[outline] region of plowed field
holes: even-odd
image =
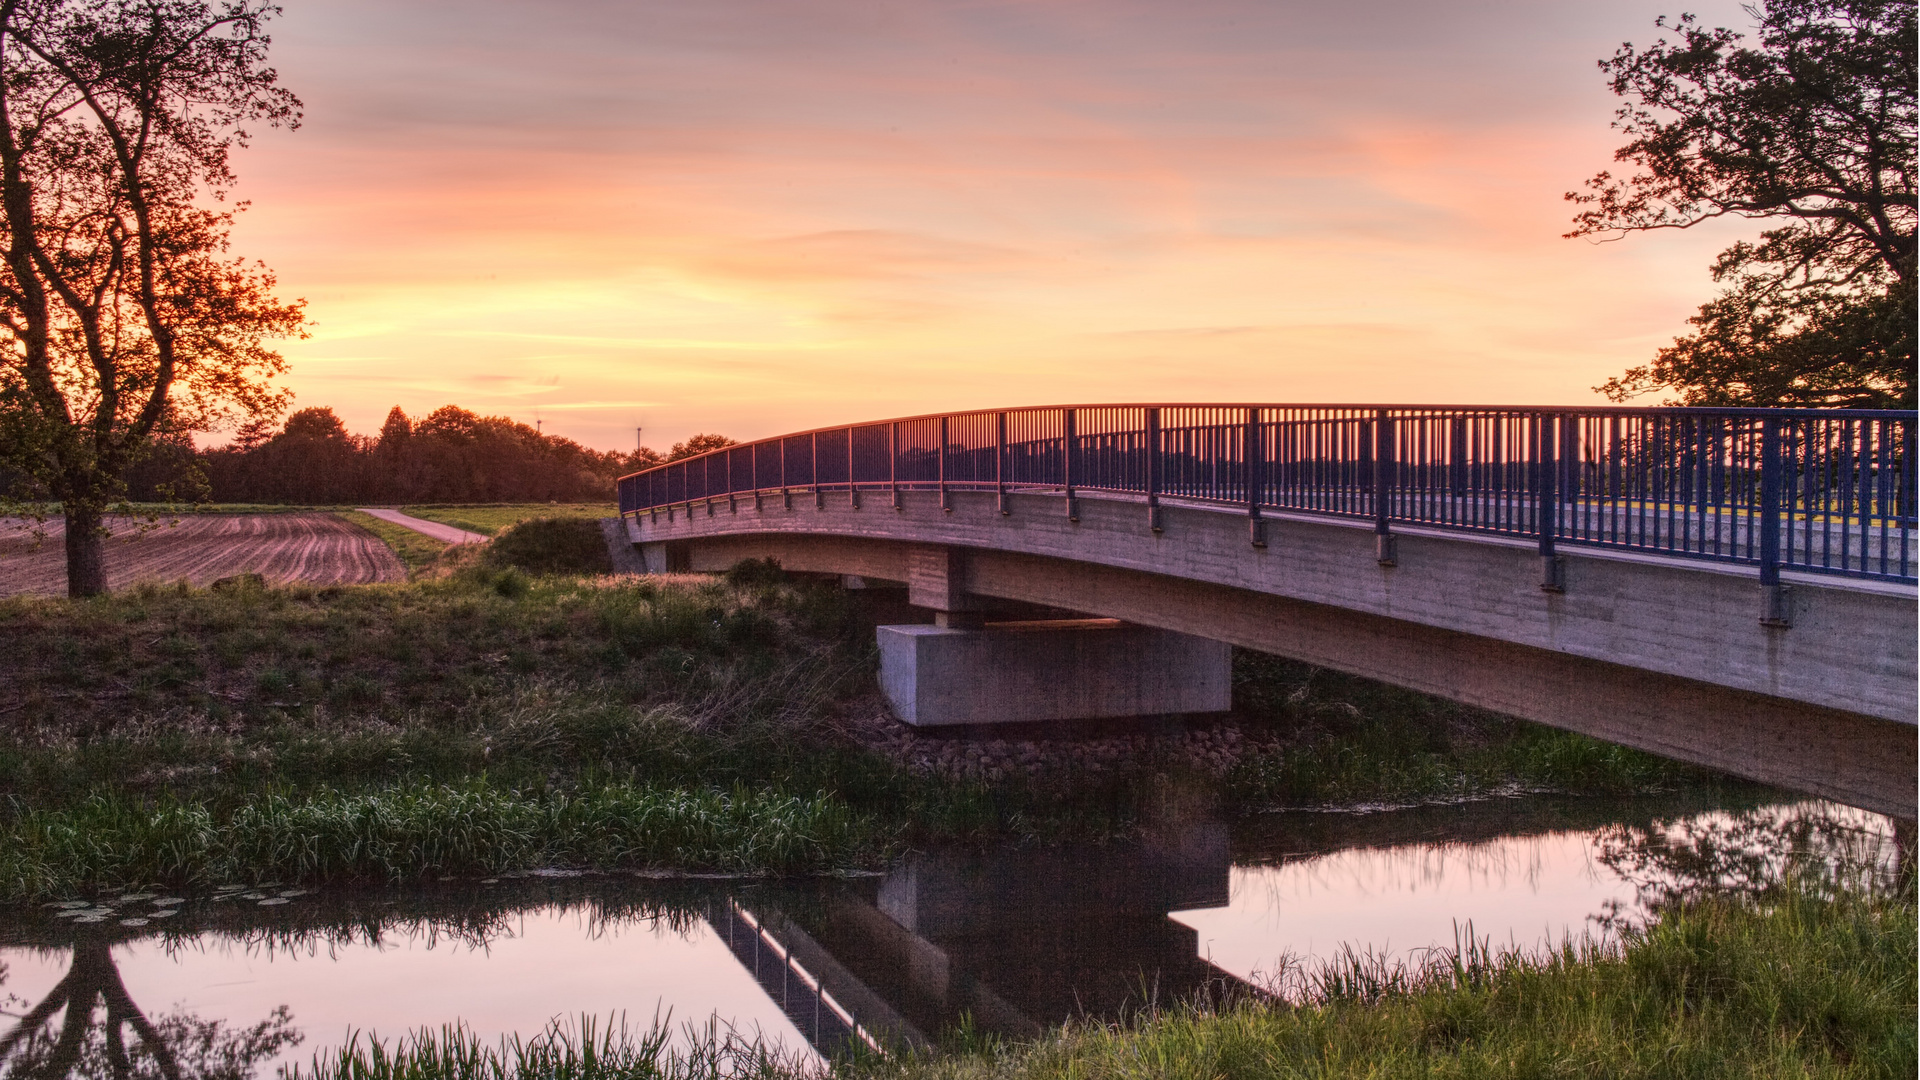
[[[230,575],[254,572],[274,583],[353,584],[403,580],[407,574],[395,554],[377,538],[330,514],[198,515],[181,518],[176,525],[137,534],[131,521],[115,520],[105,554],[109,587],[116,589],[140,582],[186,580],[200,587]],[[66,587],[63,529],[58,521],[47,522],[45,541],[35,548],[29,524],[0,518],[0,596],[21,594],[64,595]]]

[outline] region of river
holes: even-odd
[[[800,882],[664,879],[555,873],[440,882],[409,890],[304,890],[258,881],[187,895],[145,889],[0,915],[0,1072],[109,1077],[115,1045],[149,1056],[154,1041],[190,1075],[269,1076],[328,1054],[356,1033],[385,1040],[457,1022],[487,1042],[583,1016],[732,1030],[806,1056],[858,1042],[924,1044],[965,1021],[977,1031],[1023,1037],[1077,1014],[1113,1017],[1159,1002],[1305,991],[1317,967],[1342,956],[1409,965],[1471,938],[1495,948],[1538,949],[1576,937],[1603,939],[1698,890],[1760,889],[1805,860],[1884,882],[1899,858],[1888,819],[1818,801],[1524,798],[1361,814],[1271,814],[1231,827],[1204,821],[1173,825],[1137,844],[920,853],[883,875]]]

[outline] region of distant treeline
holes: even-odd
[[[449,404],[416,421],[395,406],[377,436],[353,436],[329,407],[295,411],[278,431],[265,424],[249,425],[224,447],[198,451],[184,435],[165,438],[128,474],[128,497],[134,501],[196,501],[312,504],[458,502],[588,501],[613,499],[618,476],[673,457],[730,443],[723,436],[697,435],[665,456],[645,447],[631,453],[597,451],[504,417],[485,417]]]

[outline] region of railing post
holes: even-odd
[[[948,486],[948,464],[949,418],[943,415],[939,421],[938,488],[940,508],[945,512],[952,512]]]
[[[1005,480],[1007,449],[1007,414],[999,411],[996,415],[996,459],[995,478],[998,510],[1004,516],[1010,515]]]
[[[1063,427],[1063,479],[1068,520],[1077,524],[1079,517],[1075,485],[1079,475],[1076,466],[1078,447],[1076,418],[1077,410],[1069,408],[1064,410]]]
[[[1159,503],[1159,495],[1161,483],[1160,470],[1160,410],[1156,407],[1148,407],[1146,411],[1145,427],[1146,455],[1146,480],[1149,526],[1151,531],[1158,533],[1162,531],[1161,509]]]
[[[763,495],[758,467],[758,449],[761,443],[755,442],[749,446],[749,460],[752,478],[754,497],[754,507],[757,513],[762,509],[762,499]]]
[[[850,497],[849,503],[852,508],[857,510],[860,506],[859,493],[855,471],[854,427],[847,427],[847,473]]]
[[[903,510],[898,483],[899,435],[899,422],[890,423],[889,436],[889,479],[891,502],[891,507],[897,511]]]
[[[1394,470],[1395,440],[1394,421],[1387,409],[1376,410],[1374,425],[1373,474],[1372,478],[1376,542],[1376,559],[1380,566],[1392,567],[1397,565],[1397,539],[1391,532],[1391,496]]]
[[[825,493],[820,480],[819,434],[816,430],[810,437],[810,465],[809,472],[816,510],[825,510]]]
[[[783,508],[789,512],[793,509],[788,466],[787,438],[783,436],[780,440],[780,471]]]
[[[1561,563],[1555,551],[1559,521],[1559,496],[1557,484],[1560,454],[1558,416],[1543,412],[1539,418],[1538,441],[1538,496],[1536,504],[1536,522],[1539,532],[1539,552],[1541,569],[1539,587],[1546,592],[1564,592],[1564,577]]]
[[[1779,419],[1769,416],[1761,422],[1761,477],[1758,521],[1759,535],[1759,573],[1763,594],[1763,609],[1760,620],[1765,626],[1786,628],[1791,625],[1788,590],[1780,581],[1780,566],[1782,462],[1782,444]]]
[[[1264,441],[1260,426],[1260,410],[1258,406],[1249,406],[1243,434],[1243,466],[1245,470],[1245,481],[1250,543],[1255,548],[1267,547],[1266,523],[1261,514],[1261,509],[1265,488],[1266,460]]]

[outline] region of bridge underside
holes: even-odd
[[[1916,813],[1916,730],[1913,717],[1913,598],[1817,582],[1797,585],[1792,628],[1762,627],[1760,588],[1748,577],[1644,561],[1570,557],[1564,593],[1541,593],[1530,552],[1448,537],[1400,536],[1398,567],[1376,566],[1371,532],[1318,522],[1270,522],[1271,545],[1249,553],[1243,519],[1169,506],[1163,533],[1140,528],[1138,505],[1083,502],[1072,523],[1043,495],[1009,500],[1009,514],[955,492],[950,511],[910,500],[899,510],[796,496],[789,509],[775,493],[757,507],[752,499],[637,519],[629,533],[649,554],[649,569],[723,570],[744,558],[775,558],[787,569],[914,583],[915,603],[944,610],[958,603],[927,602],[927,567],[947,567],[949,602],[966,595],[1035,604],[1199,636],[1335,669],[1910,820]]]
[[[1606,662],[1248,590],[1036,555],[980,550],[968,552],[967,590],[975,595],[1045,605],[1198,635],[1380,681],[1884,813],[1912,818],[1916,801],[1916,731],[1915,727]],[[688,545],[689,571],[719,571],[747,558],[775,558],[785,569],[908,581],[912,544],[856,538],[791,535],[710,537]]]

